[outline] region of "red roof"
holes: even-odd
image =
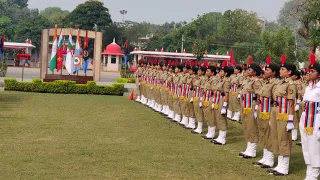
[[[124,54],[123,54],[120,46],[114,42],[110,44],[109,44],[103,52],[102,55],[113,55],[120,56],[124,56]]]

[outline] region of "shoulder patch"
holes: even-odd
[[[294,92],[294,90],[292,89],[288,89],[288,94],[293,94]]]

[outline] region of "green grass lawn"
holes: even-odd
[[[301,147],[295,146],[291,160],[289,176],[276,178],[267,174],[265,169],[255,167],[251,164],[254,160],[246,160],[238,157],[239,152],[245,150],[246,143],[243,141],[241,128],[239,124],[231,123],[227,136],[227,146],[216,146],[206,141],[164,118],[158,114],[140,104],[128,100],[127,97],[80,95],[60,95],[12,92],[0,92],[0,179],[8,180],[13,179],[193,179],[300,179],[304,179],[305,173],[305,166],[302,156]],[[257,155],[261,156],[261,148]]]

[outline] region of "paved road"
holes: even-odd
[[[31,79],[36,78],[40,78],[40,69],[38,68],[24,68],[24,76],[23,76],[25,81],[29,81]],[[15,78],[19,81],[23,80],[22,79],[22,68],[20,67],[8,67],[6,78]],[[121,77],[120,76],[120,73],[106,72],[101,72],[101,76],[100,81],[103,82],[116,82],[117,78]],[[87,75],[92,76],[92,71],[88,71],[87,74]],[[64,75],[68,75],[67,71],[65,69],[63,72]],[[79,72],[79,75],[84,75],[83,71]],[[55,72],[55,74],[59,74],[60,72],[59,73]],[[1,80],[4,78],[0,78]]]

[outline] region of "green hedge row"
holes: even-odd
[[[59,80],[52,82],[46,83],[48,82],[42,82],[42,80],[40,79],[35,79],[34,78],[32,82],[19,82],[15,79],[11,79],[7,78],[4,81],[4,89],[10,91],[36,92],[43,93],[53,93],[76,94],[85,94],[108,95],[114,95],[123,96],[124,90],[124,85],[122,84],[112,84],[112,86],[98,86],[95,82],[91,81],[86,84],[78,84],[77,85],[75,81],[65,80]]]
[[[124,70],[126,69],[121,69],[120,74],[121,78],[134,78],[135,72],[131,71],[129,70],[131,69]]]
[[[134,78],[118,78],[117,81],[117,83],[135,83],[136,79]]]

